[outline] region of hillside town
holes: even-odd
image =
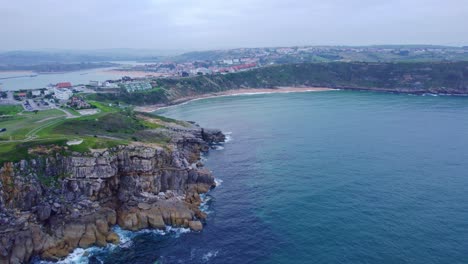
[[[128,93],[140,92],[150,90],[154,88],[152,84],[157,78],[183,78],[196,76],[224,74],[246,71],[272,65],[307,62],[319,62],[382,61],[388,62],[405,60],[409,61],[413,59],[422,60],[426,58],[440,58],[447,59],[468,57],[468,47],[408,46],[377,46],[357,47],[335,46],[303,46],[301,47],[252,48],[245,48],[196,52],[191,52],[146,63],[139,63],[135,65],[122,65],[114,70],[124,74],[128,73],[132,76],[141,76],[135,77],[124,76],[119,79],[102,81],[90,80],[86,83],[74,84],[70,82],[60,82],[38,89],[26,89],[11,91],[7,86],[5,92],[0,85],[0,105],[22,105],[25,111],[37,111],[60,107],[70,107],[74,109],[85,109],[91,107],[84,99],[77,95],[85,93],[90,94],[98,92],[113,93],[123,90]],[[406,76],[411,79],[416,76]]]
[[[461,48],[457,47],[419,46],[375,46],[359,47],[337,46],[300,46],[298,47],[256,48],[245,48],[225,50],[219,50],[196,52],[191,52],[176,56],[166,58],[161,61],[132,66],[119,69],[121,71],[126,71],[141,72],[145,74],[157,77],[185,77],[197,75],[218,74],[231,73],[248,70],[268,65],[294,63],[309,62],[341,62],[360,61],[379,62],[408,60],[406,61],[431,60],[437,58],[444,60],[455,60],[464,58],[468,58],[468,47]]]

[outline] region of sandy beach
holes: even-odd
[[[175,100],[168,104],[160,104],[144,106],[139,106],[135,107],[135,110],[141,112],[153,112],[159,110],[163,108],[172,106],[184,103],[191,101],[209,98],[228,96],[247,95],[263,94],[280,93],[290,93],[311,92],[315,92],[336,90],[336,89],[320,87],[279,87],[277,88],[262,88],[254,89],[250,88],[229,90],[221,92],[192,96],[184,97]]]

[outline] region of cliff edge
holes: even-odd
[[[105,149],[97,149],[84,153],[70,151],[61,146],[42,148],[38,147],[30,150],[31,157],[17,162],[4,162],[0,169],[0,263],[27,263],[34,255],[49,260],[58,260],[66,256],[77,247],[105,246],[109,243],[118,243],[119,237],[111,231],[111,227],[117,224],[126,230],[138,230],[148,228],[163,229],[167,226],[187,227],[197,231],[202,230],[206,214],[198,209],[201,202],[200,194],[205,193],[215,186],[214,175],[200,163],[200,153],[208,151],[211,144],[215,144],[225,141],[225,136],[218,130],[207,130],[194,125],[190,127],[173,126],[152,132],[169,136],[170,142],[163,146],[157,144],[136,142]]]

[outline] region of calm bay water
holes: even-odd
[[[70,82],[74,85],[85,84],[89,84],[90,81],[98,81],[115,80],[127,75],[133,76],[128,72],[122,72],[110,71],[118,68],[122,68],[118,67],[102,68],[68,72],[62,73],[38,74],[33,72],[23,71],[0,71],[0,88],[4,91],[10,91],[24,89],[33,89],[44,88],[50,84],[55,84],[61,82]],[[123,64],[126,68],[130,65],[141,65],[145,63],[141,63],[130,61],[116,61],[112,63]]]
[[[327,92],[226,97],[197,101],[163,110],[158,113],[174,118],[197,121],[201,126],[218,128],[230,133],[232,140],[221,149],[209,152],[206,164],[223,183],[209,194],[208,210],[210,214],[204,231],[200,233],[173,233],[162,235],[151,232],[137,234],[129,246],[93,256],[90,261],[102,260],[106,263],[422,263],[468,263],[468,98],[411,96],[361,92],[331,91]]]

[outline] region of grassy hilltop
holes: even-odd
[[[0,115],[0,129],[6,127],[6,131],[0,133],[0,162],[20,160],[36,152],[43,152],[52,146],[63,148],[67,150],[81,152],[88,152],[93,149],[100,149],[112,147],[118,145],[125,145],[135,141],[139,141],[165,145],[169,139],[162,134],[147,133],[148,130],[165,127],[167,123],[176,123],[184,126],[186,123],[162,117],[135,113],[131,108],[122,108],[108,105],[97,102],[90,102],[99,109],[99,113],[92,115],[69,118],[60,110],[49,110],[36,113],[30,112],[21,112],[17,107],[0,106],[0,113],[9,113],[9,115]],[[66,144],[74,141],[82,143],[75,145]]]
[[[128,93],[124,90],[114,94],[110,93],[93,95],[94,99],[111,102],[119,101],[129,104],[139,105],[163,103],[167,103],[178,98],[242,88],[270,88],[284,86],[310,86],[352,89],[363,89],[415,93],[435,93],[468,94],[468,62],[444,62],[430,63],[426,62],[410,63],[377,63],[355,62],[351,63],[335,62],[333,63],[312,63],[290,64],[265,67],[238,73],[208,75],[184,78],[157,79],[152,82],[153,89],[148,91]]]

